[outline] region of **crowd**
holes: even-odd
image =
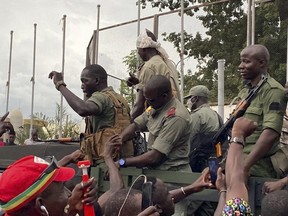
[[[82,215],[85,205],[93,206],[96,215],[115,216],[158,216],[182,215],[181,208],[175,208],[175,203],[180,203],[188,196],[208,188],[215,188],[219,190],[219,201],[217,206],[208,202],[190,202],[187,209],[187,215],[225,215],[230,216],[253,215],[249,202],[247,184],[249,176],[272,178],[280,177],[271,158],[279,151],[279,142],[287,101],[284,88],[268,74],[269,52],[265,46],[257,44],[246,47],[240,53],[239,72],[246,86],[237,94],[241,102],[253,89],[259,88],[242,117],[238,117],[234,123],[229,138],[229,144],[224,165],[218,168],[216,182],[213,181],[209,167],[209,158],[216,156],[215,147],[210,145],[213,137],[223,125],[223,121],[219,115],[209,107],[209,89],[204,85],[193,86],[186,97],[188,109],[178,100],[180,96],[177,70],[169,60],[167,54],[152,32],[147,30],[138,37],[136,44],[138,52],[144,63],[140,68],[137,77],[131,74],[127,81],[128,86],[136,85],[137,95],[136,103],[131,111],[125,99],[108,85],[106,70],[99,65],[90,65],[84,68],[81,74],[81,87],[85,95],[85,99],[80,98],[70,91],[63,79],[62,74],[53,70],[49,75],[57,90],[61,92],[71,108],[81,116],[85,117],[86,127],[84,136],[80,144],[80,149],[57,162],[54,157],[44,159],[31,155],[19,159],[6,169],[0,177],[0,201],[3,215],[8,216],[28,215],[43,216]],[[168,187],[162,180],[153,176],[139,175],[129,188],[125,187],[119,169],[124,167],[133,167],[160,170],[183,172],[197,172],[201,173],[198,179],[189,185]],[[97,198],[97,181],[92,177],[86,182],[81,182],[68,189],[65,185],[76,173],[66,165],[88,158],[94,166],[98,166],[106,170],[110,181],[110,189]],[[262,202],[261,216],[273,215],[287,215],[288,192],[281,189],[288,183],[287,176],[275,182],[266,182],[263,187],[264,198]],[[135,154],[133,140],[137,131],[148,132],[147,151],[139,155]],[[5,121],[7,114],[0,119],[0,135],[8,131],[12,135],[14,131],[12,124]],[[143,191],[143,185],[149,185],[149,208],[143,208],[146,195]],[[26,140],[27,145],[39,142],[36,130],[32,130],[30,139]]]

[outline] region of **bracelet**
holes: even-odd
[[[243,149],[244,147],[244,140],[240,138],[236,137],[235,137],[231,139],[230,142],[231,143],[235,143],[241,145],[242,145]]]
[[[57,88],[58,92],[61,85],[62,85],[66,87],[66,85],[63,80],[61,80],[55,83],[56,90]]]
[[[228,191],[225,189],[223,189],[219,191],[219,194],[223,193],[222,192],[226,193]]]
[[[183,187],[181,187],[181,190],[184,195],[186,195],[186,194]]]

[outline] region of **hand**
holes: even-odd
[[[201,176],[192,184],[194,189],[194,192],[199,192],[206,188],[209,188],[213,186],[213,185],[210,180],[209,169],[207,168],[209,167],[205,168],[202,172]]]
[[[252,134],[256,128],[258,124],[246,118],[242,117],[239,118],[235,120],[232,130],[232,137],[237,137],[244,138]]]
[[[220,167],[219,167],[217,171],[217,179],[215,183],[216,188],[218,191],[225,190],[226,190],[226,187],[225,176],[222,171],[224,170]]]
[[[97,201],[97,188],[96,181],[94,178],[90,178],[87,182],[83,183],[83,189],[81,184],[77,184],[73,190],[72,193],[71,197],[70,197],[68,202],[70,206],[70,211],[71,209],[78,212],[79,212],[83,210],[83,204],[92,205],[93,205],[93,203]],[[86,189],[85,194],[83,191]]]
[[[127,86],[129,86],[130,87],[139,83],[139,79],[134,76],[134,74],[130,73],[129,72],[130,78],[129,76],[126,82]]]
[[[73,152],[69,155],[70,159],[70,163],[75,163],[75,164],[79,161],[83,160],[85,156],[85,155],[82,151],[78,149],[79,150],[77,150]]]
[[[150,206],[143,211],[136,216],[160,216],[159,209],[158,209],[154,206]]]
[[[48,78],[53,79],[54,84],[55,84],[60,81],[63,80],[63,76],[62,73],[54,71],[52,71],[51,73],[50,71]]]
[[[287,182],[287,177],[284,178],[274,182],[265,182],[262,188],[262,193],[265,194],[270,193],[274,191],[283,189],[286,186]]]
[[[8,111],[0,120],[0,136],[2,136],[5,132],[10,131],[14,131],[13,125],[9,122],[5,122],[5,120],[7,117],[9,113]]]
[[[104,149],[104,157],[107,158],[111,158],[109,157],[113,158],[113,154],[120,149],[122,145],[122,141],[119,135],[114,135],[110,137],[104,145],[105,146]]]

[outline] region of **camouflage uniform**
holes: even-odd
[[[284,93],[284,88],[274,79],[267,74],[268,78],[266,82],[262,86],[246,111],[243,116],[256,122],[258,125],[256,129],[253,134],[246,138],[245,142],[245,146],[243,151],[246,156],[251,152],[254,146],[261,134],[264,129],[268,128],[272,129],[280,134],[281,132],[284,112],[286,108],[286,101]],[[264,177],[276,178],[276,173],[269,157],[277,151],[279,142],[279,138],[273,145],[273,146],[267,154],[255,164],[251,167],[250,172],[251,176]],[[249,84],[243,89],[241,90],[238,96],[243,99],[248,95],[249,89]]]
[[[173,98],[165,105],[157,110],[147,108],[145,112],[134,120],[134,121],[142,132],[148,129],[149,133],[148,142],[148,149],[154,149],[160,152],[166,156],[164,162],[158,166],[152,168],[161,170],[186,171],[191,171],[188,160],[188,156],[190,148],[189,138],[190,134],[190,123],[191,125],[189,114],[185,106],[180,103],[177,99]]]

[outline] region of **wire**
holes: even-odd
[[[132,188],[135,183],[140,177],[144,177],[144,183],[148,182],[147,181],[147,179],[146,175],[141,174],[141,175],[138,176],[133,182],[130,187],[124,200],[122,205],[121,206],[120,210],[119,208],[118,216],[122,215],[121,214],[121,212],[127,200]]]

